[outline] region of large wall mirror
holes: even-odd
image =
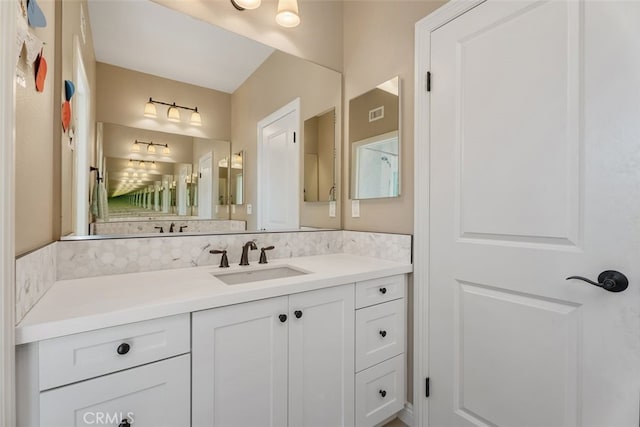
[[[400,193],[400,136],[399,132],[400,114],[400,79],[396,76],[373,89],[351,100],[349,104],[349,135],[350,157],[350,199],[364,199],[398,197]]]
[[[148,0],[126,0],[120,1],[85,0],[77,2],[64,2],[62,17],[63,39],[61,52],[64,78],[73,81],[76,69],[88,69],[89,88],[85,93],[93,105],[86,126],[97,129],[82,148],[82,138],[63,136],[62,173],[62,238],[97,235],[197,232],[231,232],[257,230],[256,211],[260,198],[258,192],[257,126],[260,121],[294,99],[300,99],[300,140],[305,150],[299,160],[299,194],[292,195],[299,204],[300,226],[304,228],[341,228],[340,214],[330,215],[329,204],[337,199],[340,141],[341,77],[339,73],[199,20]],[[81,153],[87,153],[93,171],[75,168]],[[83,184],[89,187],[88,196],[83,191]],[[201,46],[197,49],[184,49],[184,46]],[[76,129],[82,128],[74,115]],[[95,51],[95,64],[86,63],[91,60]]]

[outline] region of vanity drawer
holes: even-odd
[[[356,372],[360,371],[404,352],[405,348],[405,299],[400,299],[372,306],[356,311]]]
[[[406,280],[406,275],[398,275],[358,282],[356,284],[356,309],[369,306],[400,298],[404,298],[405,294]]]
[[[39,364],[40,390],[44,390],[163,359],[190,352],[190,319],[188,313],[179,315],[113,327],[42,341],[39,345]]]
[[[44,427],[105,425],[110,426],[127,425],[143,427],[174,427],[190,425],[190,355],[183,355],[169,359],[40,393],[40,426]]]
[[[356,426],[372,426],[383,421],[403,409],[405,402],[405,362],[404,353],[356,374]]]

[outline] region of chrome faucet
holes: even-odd
[[[248,253],[249,249],[254,250],[258,249],[257,248],[255,241],[249,241],[243,245],[242,253],[240,263],[241,266],[248,266],[249,264],[248,257]]]

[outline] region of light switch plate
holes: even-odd
[[[329,217],[336,217],[336,202],[334,201],[330,201],[329,204]]]
[[[251,215],[252,213],[252,204],[247,204],[246,209],[246,211],[247,215]]]
[[[360,205],[359,200],[352,200],[351,206],[352,210],[352,217],[355,218],[360,217]]]

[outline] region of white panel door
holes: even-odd
[[[198,200],[198,217],[202,219],[212,219],[212,201],[214,184],[213,186],[213,176],[212,172],[213,168],[213,162],[212,153],[210,152],[199,158]]]
[[[193,313],[192,327],[192,427],[245,427],[252,426],[281,427],[287,425],[287,325],[290,319],[280,320],[279,315],[288,315],[287,296],[269,299]]]
[[[354,328],[355,297],[353,284],[291,295],[289,299],[290,313],[289,334],[289,426],[304,427],[332,427],[353,425],[354,419]]]
[[[127,425],[145,427],[173,427],[190,425],[190,383],[189,379],[190,367],[190,359],[189,354],[173,358],[43,392],[40,395],[40,427],[83,426],[105,425],[110,426]]]
[[[640,19],[639,2],[523,1],[504,2],[488,0],[431,33],[431,155],[429,321],[430,426],[546,426],[638,426],[640,378],[640,242],[638,231],[640,208],[640,42],[637,30]],[[631,284],[625,292],[613,293],[577,280],[564,280],[575,274],[595,280],[603,270],[617,270],[627,275]]]
[[[299,228],[300,182],[300,158],[299,143],[297,133],[299,126],[299,103],[294,102],[258,123],[259,133],[258,185],[259,189],[258,216],[258,228],[265,230],[287,230]]]

